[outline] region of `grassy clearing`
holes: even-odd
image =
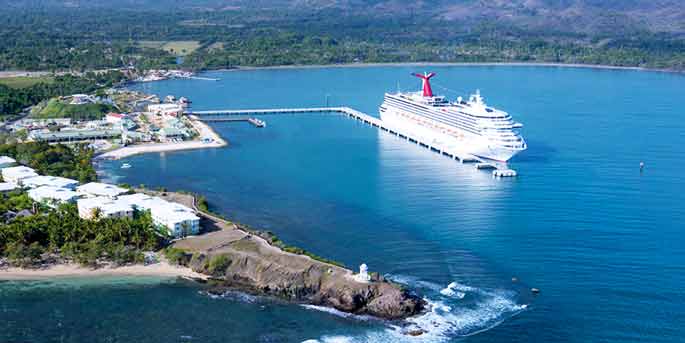
[[[45,103],[37,106],[31,112],[30,117],[43,119],[48,118],[71,118],[77,120],[95,120],[102,119],[106,113],[116,110],[115,108],[109,105],[101,104],[92,104],[72,105],[55,99],[51,99]]]
[[[138,44],[141,47],[155,49],[159,49],[164,50],[172,54],[180,56],[184,56],[189,54],[196,50],[201,46],[199,41],[139,41]]]
[[[17,89],[29,87],[42,82],[45,83],[50,83],[54,82],[54,78],[50,76],[32,77],[27,77],[14,77],[0,78],[0,83],[9,87]]]

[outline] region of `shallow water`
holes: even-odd
[[[49,313],[59,312],[69,319],[62,332],[98,331],[103,334],[86,337],[99,341],[185,341],[189,335],[200,341],[296,342],[305,340],[340,341],[598,342],[674,342],[683,340],[685,257],[680,221],[685,211],[685,180],[679,173],[685,166],[680,154],[685,140],[683,118],[685,79],[682,75],[631,71],[499,66],[495,67],[436,67],[434,90],[452,97],[480,88],[488,103],[508,111],[525,125],[523,133],[531,148],[511,161],[520,177],[503,181],[363,124],[335,114],[263,116],[268,126],[261,130],[244,123],[218,123],[213,127],[231,142],[230,148],[145,155],[103,164],[99,168],[113,181],[205,193],[215,210],[240,221],[275,232],[287,242],[355,267],[362,262],[423,294],[435,305],[432,312],[411,322],[430,331],[420,338],[405,337],[394,324],[339,315],[295,305],[247,301],[236,296],[214,299],[183,283],[70,290],[45,288],[23,293],[8,293],[6,284],[0,285],[5,295],[0,302],[19,308],[27,319],[2,330],[5,340],[35,337],[58,342],[30,318],[45,318],[49,325],[56,325]],[[415,68],[381,67],[227,72],[207,73],[222,81],[176,80],[135,86],[148,92],[189,96],[195,109],[313,106],[330,105],[347,105],[374,115],[385,90],[419,87],[409,75]],[[145,330],[122,317],[143,319]],[[67,341],[86,342],[85,338],[67,334]],[[15,317],[0,311],[0,324]],[[538,296],[529,293],[531,286],[542,289]],[[132,169],[119,169],[122,162],[132,163]],[[90,309],[89,301],[96,301],[101,310]],[[644,173],[639,172],[639,161],[647,163]]]

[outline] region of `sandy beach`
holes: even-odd
[[[203,274],[197,273],[186,267],[174,266],[164,261],[158,263],[149,265],[135,265],[116,267],[104,267],[96,269],[87,268],[74,264],[58,264],[42,269],[4,268],[0,269],[0,280],[36,280],[63,277],[91,277],[114,276],[149,276],[172,277],[180,277],[205,280],[209,277]]]
[[[192,124],[199,133],[200,138],[210,138],[211,142],[204,142],[201,140],[186,141],[174,143],[152,143],[127,146],[103,153],[95,157],[98,159],[119,159],[139,154],[161,152],[188,150],[214,148],[225,147],[228,143],[208,125],[198,120],[191,120]]]

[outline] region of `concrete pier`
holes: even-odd
[[[473,155],[447,147],[437,145],[431,142],[426,142],[420,137],[413,136],[410,132],[405,132],[400,128],[395,127],[379,119],[349,107],[314,107],[310,108],[286,108],[264,109],[219,110],[199,111],[190,111],[185,114],[197,116],[199,120],[214,121],[230,121],[230,117],[225,120],[212,117],[219,116],[229,116],[267,115],[288,114],[311,113],[340,113],[354,119],[382,130],[388,133],[417,144],[441,155],[460,161],[462,163],[476,163],[477,169],[497,169],[506,168],[506,166],[484,160]],[[499,176],[514,176],[515,174],[506,173]]]

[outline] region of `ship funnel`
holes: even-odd
[[[432,97],[433,95],[429,79],[436,75],[434,74],[436,73],[424,73],[423,75],[415,73],[412,74],[412,75],[422,79],[422,84],[423,96],[426,97]]]

